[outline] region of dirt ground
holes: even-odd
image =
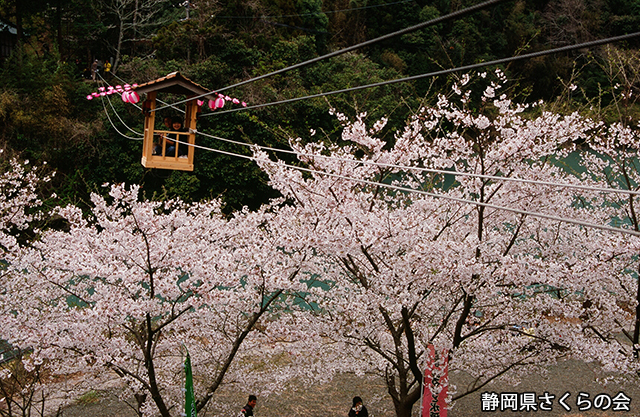
[[[637,383],[620,386],[614,384],[600,385],[595,380],[598,375],[597,367],[577,361],[565,361],[550,369],[547,377],[532,376],[516,387],[493,384],[458,401],[448,413],[448,417],[487,416],[497,415],[507,417],[513,416],[560,417],[612,417],[617,416],[640,417],[640,387]],[[372,416],[377,417],[394,417],[393,407],[382,380],[374,380],[341,374],[330,383],[290,390],[280,394],[258,399],[256,410],[257,417],[346,417],[353,396],[358,395],[362,397]],[[534,393],[540,397],[546,392],[555,396],[550,411],[541,410],[522,412],[483,411],[481,394],[498,393]],[[62,417],[136,417],[135,413],[115,396],[112,389],[100,391],[81,402],[63,409]],[[597,395],[605,394],[600,399],[613,398],[621,392],[630,398],[629,411],[613,411],[613,405],[604,410],[605,400],[597,411],[592,405],[590,410],[580,411],[576,405],[577,396],[581,393],[589,394],[589,400],[593,401]],[[237,412],[246,402],[246,393],[221,392],[218,396],[220,404],[214,412],[204,413],[198,417],[237,416]],[[558,404],[558,399],[569,392],[566,403],[572,410],[568,412]],[[452,383],[465,384],[464,376],[451,375]],[[417,404],[412,415],[419,416]]]

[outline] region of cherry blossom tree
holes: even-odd
[[[320,265],[314,270],[329,288],[313,288],[314,321],[337,352],[349,352],[352,361],[324,354],[325,361],[336,360],[342,370],[379,373],[385,380],[398,417],[409,416],[421,393],[424,368],[434,366],[426,361],[429,345],[448,353],[450,372],[464,371],[474,378],[469,385],[450,390],[450,401],[481,389],[497,378],[513,378],[570,356],[586,360],[600,360],[609,367],[623,359],[619,344],[612,339],[616,320],[628,326],[632,318],[628,309],[638,304],[628,289],[637,286],[637,278],[621,270],[615,243],[624,240],[637,245],[639,238],[607,230],[613,214],[598,192],[588,189],[551,186],[551,182],[579,186],[586,180],[565,167],[579,150],[575,144],[597,135],[604,140],[612,131],[578,114],[563,115],[546,112],[542,107],[518,105],[498,93],[505,80],[499,70],[495,79],[481,73],[475,82],[484,84],[484,91],[474,103],[468,75],[455,84],[449,98],[441,95],[436,105],[421,109],[395,137],[391,147],[381,138],[386,120],[381,120],[368,129],[362,115],[353,123],[341,114],[336,115],[344,124],[342,140],[351,144],[342,147],[315,142],[305,145],[299,140],[290,143],[309,171],[305,172],[270,160],[268,154],[256,150],[256,158],[270,175],[271,182],[293,205],[280,213],[291,218],[289,232],[280,232],[285,237],[296,232],[297,240],[286,239],[282,247],[313,246]],[[612,152],[620,147],[608,143],[604,146]],[[604,164],[600,158],[590,158],[591,164]]]
[[[605,369],[637,374],[640,327],[638,260],[640,223],[636,220],[637,160],[637,131],[622,124],[609,125],[577,114],[562,115],[546,111],[543,102],[528,106],[515,103],[499,92],[506,81],[499,71],[493,75],[464,76],[432,106],[420,109],[390,143],[384,139],[386,119],[367,127],[364,114],[352,122],[340,114],[343,146],[294,140],[290,143],[303,166],[291,167],[257,149],[254,156],[283,196],[255,212],[243,211],[224,218],[216,201],[193,204],[141,201],[138,187],[112,186],[108,197],[93,195],[89,214],[72,205],[57,212],[69,222],[68,230],[46,230],[28,246],[20,246],[15,238],[2,236],[5,253],[12,252],[0,293],[0,337],[32,351],[25,366],[45,366],[51,375],[83,375],[77,389],[93,388],[104,373],[116,373],[129,388],[125,396],[139,415],[179,415],[182,399],[182,346],[187,348],[192,358],[198,410],[212,409],[216,391],[224,383],[239,383],[254,391],[278,389],[290,378],[325,379],[337,372],[374,373],[384,377],[398,417],[408,417],[421,393],[425,368],[434,369],[428,351],[445,352],[451,372],[465,372],[473,378],[469,384],[448,389],[450,401],[480,390],[499,377],[513,380],[565,357],[599,361]],[[27,204],[2,225],[27,225]],[[634,191],[621,195],[603,187]]]
[[[198,410],[210,407],[216,391],[224,382],[241,382],[244,389],[266,391],[278,388],[287,377],[288,352],[295,346],[299,330],[308,327],[292,302],[296,292],[307,287],[301,280],[300,271],[308,254],[302,252],[286,252],[275,246],[267,230],[273,215],[266,211],[238,213],[230,219],[222,217],[217,201],[186,206],[174,200],[166,203],[139,201],[139,187],[111,187],[110,198],[92,195],[93,210],[87,218],[78,207],[69,206],[58,212],[70,223],[69,231],[47,231],[29,248],[23,249],[20,262],[5,285],[0,301],[6,314],[2,318],[0,335],[15,345],[32,349],[31,360],[34,364],[45,363],[52,374],[64,376],[82,375],[78,390],[94,388],[99,377],[108,371],[116,374],[130,387],[125,397],[138,400],[131,406],[141,415],[179,415],[183,399],[182,346],[188,348],[193,364]],[[272,370],[275,363],[283,365],[278,372]]]
[[[640,242],[637,236],[617,235],[600,239],[597,243],[602,249],[602,257],[598,261],[607,263],[613,278],[620,280],[619,285],[608,287],[615,294],[615,298],[604,300],[596,294],[586,294],[584,318],[589,320],[589,329],[600,337],[603,344],[617,347],[619,355],[612,361],[609,357],[598,358],[609,367],[633,378],[640,376],[640,285],[638,278],[640,269],[639,255],[640,251]],[[640,192],[639,136],[637,127],[624,122],[617,122],[610,125],[601,122],[597,127],[598,133],[589,138],[587,145],[592,152],[584,152],[579,164],[583,169],[581,176],[584,183],[624,190],[628,193],[609,193],[591,196],[583,202],[599,209],[603,223],[607,222],[636,231],[640,231],[640,220],[637,212],[638,196]],[[624,334],[625,343],[620,343],[619,334]]]
[[[33,234],[34,223],[41,219],[41,202],[38,196],[38,187],[50,180],[49,176],[41,173],[44,169],[30,166],[29,161],[20,161],[14,158],[10,159],[3,159],[0,163],[3,171],[0,178],[0,294],[4,297],[10,267],[16,261],[19,250],[19,243],[27,240],[26,236]],[[23,356],[24,352],[14,350],[2,340],[2,348],[8,349],[0,359],[15,358],[4,363],[0,371],[0,415],[9,417],[17,415],[30,415],[31,409],[43,416],[43,409],[48,392],[41,387],[41,383],[47,379],[38,366],[30,367],[28,359]],[[0,305],[0,317],[10,314],[5,305]],[[24,358],[27,366],[20,360]]]
[[[16,159],[2,161],[3,172],[0,176],[0,248],[3,260],[8,261],[7,257],[15,253],[18,246],[17,236],[29,227],[32,222],[37,219],[36,209],[42,204],[37,195],[37,188],[43,182],[47,182],[50,178],[46,175],[40,177],[38,169],[29,165],[29,161],[21,162]]]

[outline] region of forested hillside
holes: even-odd
[[[85,97],[101,85],[146,82],[175,71],[212,90],[258,76],[473,5],[474,1],[376,0],[244,0],[230,1],[200,0],[182,2],[167,0],[72,0],[32,1],[4,0],[0,2],[0,19],[15,29],[17,43],[10,56],[3,58],[0,76],[0,119],[2,147],[7,155],[16,155],[37,165],[47,162],[48,169],[58,172],[49,186],[65,201],[81,204],[104,183],[140,183],[148,198],[180,197],[188,202],[221,195],[227,212],[247,205],[254,208],[277,193],[267,186],[265,176],[249,161],[199,150],[193,173],[146,169],[140,165],[141,143],[118,134],[142,130],[143,118],[137,108],[112,98],[113,108],[103,100],[88,101]],[[303,68],[236,88],[228,93],[254,105],[416,75],[634,32],[640,27],[640,5],[634,0],[521,0],[504,2],[467,16],[389,40]],[[328,111],[331,106],[351,116],[365,111],[371,120],[389,117],[384,137],[391,143],[407,117],[461,75],[454,74],[276,106],[200,118],[199,131],[238,141],[287,148],[289,137],[311,138],[309,131],[319,132],[312,139],[340,142],[340,127]],[[625,109],[634,118],[640,67],[637,40],[604,47],[545,56],[502,66],[519,101],[560,101],[565,111],[589,108],[595,101],[601,110],[612,104],[612,91],[617,88],[629,93]],[[247,148],[201,137],[199,145],[249,154]],[[94,60],[113,64],[109,72],[102,71],[94,82],[89,71]]]

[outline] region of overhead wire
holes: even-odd
[[[630,39],[640,36],[640,31],[635,33],[624,35],[562,47],[506,58],[448,69],[392,80],[327,92],[283,100],[275,102],[259,104],[240,108],[218,111],[202,114],[201,117],[215,115],[220,115],[245,110],[257,109],[275,105],[287,104],[303,100],[350,92],[387,85],[417,80],[422,78],[433,77],[450,74],[456,72],[462,72],[489,66],[493,66],[526,59],[591,47]]]
[[[564,188],[585,191],[608,193],[614,193],[630,195],[640,195],[640,191],[628,190],[563,183],[525,179],[521,178],[490,175],[438,169],[393,164],[371,161],[353,160],[323,155],[312,154],[286,149],[269,147],[260,145],[237,141],[205,133],[201,131],[196,131],[197,134],[213,139],[237,145],[248,147],[255,147],[262,150],[289,154],[297,156],[314,157],[319,157],[328,160],[349,163],[375,166],[383,168],[403,170],[415,172],[423,172],[437,174],[485,179],[489,180],[511,182]],[[142,137],[142,133],[129,129],[134,133]],[[130,139],[135,139],[128,136],[124,135],[118,131],[122,135]],[[186,143],[186,145],[198,147],[199,146]],[[127,127],[120,117],[118,116],[121,122]],[[115,108],[111,107],[117,115]]]
[[[351,181],[367,185],[377,186],[403,192],[414,193],[461,203],[474,205],[492,209],[510,212],[517,214],[539,218],[554,221],[611,232],[626,234],[640,237],[640,232],[633,230],[603,225],[579,220],[540,213],[503,206],[456,197],[390,184],[345,176],[324,171],[315,170],[308,168],[289,165],[280,161],[272,161],[269,159],[260,159],[255,157],[193,144],[187,144],[196,148],[221,154],[250,160],[256,162],[262,162],[310,173],[318,174]]]
[[[278,102],[268,103],[224,111],[202,114],[200,117],[265,107],[270,105],[283,104],[301,100],[369,88],[376,87],[381,85],[404,82],[426,77],[448,74],[453,72],[466,71],[486,66],[498,65],[503,63],[532,58],[555,53],[571,51],[625,40],[640,36],[640,31],[635,33],[602,39],[528,54],[481,63],[419,75],[401,79],[388,81],[308,96],[285,100]],[[360,161],[360,163],[380,166],[381,167],[426,172],[449,175],[473,177],[501,181],[508,181],[574,189],[578,190],[635,195],[640,195],[638,191],[567,184],[487,175],[414,167],[402,166],[391,164],[376,163],[372,161]],[[200,134],[219,140],[243,146],[257,146],[264,150],[287,153],[303,156],[316,156],[283,149],[264,147],[226,139],[198,132]],[[323,155],[318,155],[324,158],[337,159]],[[342,160],[346,162],[353,162],[348,160]]]
[[[398,191],[415,193],[462,203],[511,212],[518,214],[613,232],[640,236],[640,232],[555,216],[481,202],[404,187],[340,175],[328,172],[290,165],[268,159],[259,159],[254,156],[248,156],[193,144],[187,144],[194,147],[231,156],[248,159],[253,161],[274,164],[301,171],[339,178],[364,184],[387,188]],[[497,4],[506,0],[489,0],[468,8],[364,42],[260,76],[249,79],[217,90],[220,92],[296,69],[376,43],[455,18],[461,17],[491,5]],[[546,54],[583,48],[628,39],[640,35],[640,33],[625,35],[556,49],[552,52],[544,51],[467,66],[385,82],[389,84],[401,82],[458,71],[467,71],[481,66],[496,65],[521,59],[526,59]],[[155,111],[181,104],[194,99],[203,97],[211,93],[204,94],[158,108]],[[103,107],[111,125],[120,135],[130,139],[135,139],[121,133],[114,125],[102,100]],[[369,88],[374,85],[355,87],[349,90]],[[456,172],[444,171],[445,174],[460,174]],[[503,181],[506,177],[494,177]],[[410,167],[405,167],[410,170],[416,168]],[[531,179],[522,181],[533,182]],[[316,96],[328,95],[324,93]]]
[[[143,133],[137,131],[128,126],[124,120],[120,116],[113,105],[110,99],[109,95],[100,97],[103,99],[103,104],[104,106],[104,102],[105,96],[113,112],[120,122],[126,128],[131,132],[137,135],[138,138],[142,138],[144,137]],[[111,123],[111,120],[106,109],[103,105],[107,119],[108,117]],[[132,138],[127,135],[125,137],[137,140],[140,140],[136,138]],[[100,76],[105,82],[106,80]],[[136,107],[141,108],[137,104]],[[130,103],[135,104],[136,103]],[[113,123],[112,124],[113,127]]]
[[[568,188],[577,190],[624,194],[631,195],[640,195],[638,191],[578,185],[574,184],[558,183],[517,178],[485,175],[444,170],[440,170],[418,167],[403,166],[392,164],[377,163],[372,161],[359,161],[359,163],[379,166],[386,168],[399,169],[457,176],[466,176],[501,181],[507,181],[548,186]],[[640,36],[640,32],[578,44],[520,56],[514,59],[523,59],[543,55],[595,46]],[[313,155],[277,148],[273,148],[236,141],[206,134],[198,131],[199,134],[215,139],[243,146],[256,146],[264,150],[293,154],[299,156],[315,156],[345,162],[354,162],[354,161],[321,155]],[[409,79],[403,79],[380,83],[316,95],[287,100],[279,102],[247,107],[249,109],[269,105],[280,104],[329,94],[356,90],[393,82],[401,82]],[[438,73],[468,70],[491,65],[499,61],[492,61],[448,70],[439,71]],[[237,109],[201,115],[200,117],[215,114],[222,114],[246,109],[244,108]],[[437,73],[431,73],[413,77],[425,77]],[[504,63],[506,59],[498,60]]]
[[[490,6],[498,4],[508,0],[489,0],[475,5],[416,25],[351,46],[293,65],[259,76],[213,91],[185,100],[173,103],[173,105],[181,104],[193,99],[201,98],[213,93],[218,93],[243,85],[307,66],[320,61],[330,58],[386,40],[437,24],[445,22],[449,20],[459,18]],[[167,106],[155,109],[157,111],[167,107]]]
[[[400,165],[371,161],[353,160],[323,155],[300,152],[292,150],[269,147],[237,141],[216,136],[197,131],[197,134],[217,140],[238,145],[249,147],[254,147],[262,150],[289,154],[297,156],[312,157],[317,157],[332,161],[375,166],[383,168],[438,174],[476,178],[498,181],[512,182],[526,184],[556,187],[585,191],[607,193],[615,193],[629,195],[640,195],[640,191],[600,187],[588,186],[573,184],[524,179],[515,177],[508,177],[455,171]]]
[[[105,101],[105,97],[101,96],[101,100],[105,114],[110,123],[112,127],[117,133],[126,138],[132,140],[143,140],[143,136],[142,135],[138,133],[139,137],[131,137],[117,129],[108,113],[108,111],[104,102]],[[133,131],[136,133],[138,132]]]

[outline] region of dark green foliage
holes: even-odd
[[[113,1],[57,0],[50,2],[25,2],[1,0],[0,18],[21,28],[21,44],[0,68],[0,140],[9,154],[18,154],[35,162],[44,160],[59,173],[51,184],[62,201],[86,201],[90,192],[103,190],[102,183],[141,183],[148,197],[163,198],[179,197],[189,201],[221,196],[228,212],[246,206],[253,208],[275,195],[263,173],[249,160],[197,149],[193,173],[145,169],[140,165],[141,142],[123,136],[115,130],[134,136],[123,124],[141,133],[143,118],[137,109],[112,96],[113,110],[107,101],[84,99],[100,84],[82,79],[82,73],[96,57],[106,60],[113,55],[120,19],[104,7]],[[109,83],[146,82],[176,70],[207,88],[218,89],[310,59],[319,55],[436,18],[478,2],[470,0],[404,1],[362,0],[235,0],[224,2],[198,0],[189,12],[177,2],[160,2],[153,22],[126,34],[116,75],[103,74]],[[636,31],[640,26],[640,4],[635,0],[518,0],[504,3],[466,17],[427,28],[350,53],[225,92],[252,105],[323,93],[541,50],[567,44]],[[453,75],[316,98],[252,111],[205,116],[197,123],[201,132],[237,141],[287,150],[289,139],[301,136],[303,140],[341,141],[339,124],[327,111],[332,107],[352,118],[366,111],[368,122],[387,116],[390,120],[382,135],[391,143],[409,115],[438,92],[448,92]],[[606,67],[609,60],[600,48],[518,62],[502,67],[522,99],[569,100],[577,107],[586,106],[590,97],[599,97],[601,107],[617,101],[615,86],[622,77]],[[248,156],[250,149],[199,135],[198,144]],[[624,68],[628,83],[623,88],[638,95],[638,65],[631,59]],[[640,45],[637,39],[616,47],[633,51]],[[633,101],[624,101],[629,117],[638,114]],[[567,97],[566,83],[576,82],[580,88]],[[278,154],[288,162],[297,163],[292,155]],[[469,105],[481,105],[480,97],[472,97]],[[168,96],[167,101],[182,99]]]

